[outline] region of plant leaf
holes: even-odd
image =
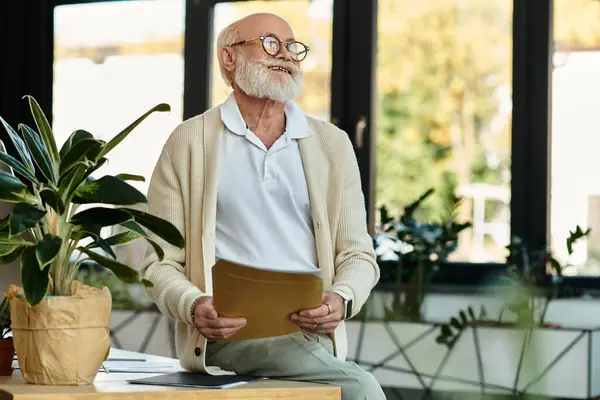
[[[98,161],[97,161],[95,166],[87,171],[85,177],[86,178],[96,171],[105,164],[109,160],[106,158],[102,158]]]
[[[448,325],[445,324],[441,326],[441,334],[444,336],[448,337],[452,336],[452,333]]]
[[[146,279],[142,279],[141,282],[145,287],[150,288],[154,287],[153,283],[150,281]]]
[[[34,306],[40,303],[48,292],[49,280],[48,274],[50,265],[43,269],[40,269],[36,254],[36,247],[28,247],[23,253],[21,257],[21,279],[26,300],[30,306]]]
[[[38,243],[36,247],[36,255],[37,261],[41,269],[53,261],[58,254],[62,243],[62,239],[56,235],[46,234]]]
[[[474,311],[472,307],[470,306],[469,305],[467,310],[469,315],[471,319],[471,320],[475,320],[476,319]]]
[[[10,326],[11,319],[10,318],[10,306],[8,298],[6,296],[0,304],[0,340],[2,337],[3,330],[9,328]]]
[[[120,210],[126,211],[134,217],[135,221],[144,226],[165,241],[179,248],[183,248],[185,245],[185,240],[177,228],[169,222],[156,216],[138,210],[127,208],[121,208]]]
[[[127,221],[120,224],[124,227],[127,228],[141,236],[145,238],[150,245],[152,246],[158,257],[161,262],[164,258],[164,252],[162,248],[155,242],[149,238],[149,237],[142,227],[138,223],[134,221]]]
[[[14,203],[23,202],[21,201],[29,200],[36,201],[34,196],[33,196],[27,192],[27,186],[23,183],[17,178],[13,175],[9,173],[4,171],[0,171],[0,201],[4,201]]]
[[[78,251],[79,250],[87,255],[92,260],[96,262],[100,265],[112,271],[118,278],[124,282],[129,283],[136,282],[140,280],[140,276],[138,271],[124,264],[101,255],[91,250],[84,247],[78,247]]]
[[[66,202],[72,195],[75,190],[93,173],[106,163],[109,160],[103,158],[97,162],[86,160],[78,162],[79,166],[77,172],[70,171],[65,177],[64,181],[61,181],[60,186],[61,187],[60,192]],[[68,179],[68,183],[64,183],[67,181]]]
[[[95,240],[86,246],[86,248],[91,249],[96,248],[100,248],[114,259],[117,259],[116,255],[109,244],[100,236],[99,232],[93,232],[85,230],[80,232],[86,235],[84,237],[90,236]]]
[[[145,178],[144,177],[140,175],[128,174],[118,174],[114,177],[121,179],[125,181],[134,181],[145,182]]]
[[[52,160],[39,135],[29,127],[20,123],[19,128],[22,133],[34,161],[46,179],[51,182],[56,183],[58,182],[55,165],[52,164]]]
[[[70,223],[74,225],[83,227],[91,225],[106,226],[110,226],[120,224],[133,218],[129,213],[121,209],[104,207],[93,207],[80,212],[76,214],[71,218]]]
[[[143,236],[133,231],[129,230],[124,232],[119,233],[105,239],[105,242],[110,246],[119,246],[124,245],[138,239]]]
[[[20,157],[22,162],[26,165],[30,172],[35,173],[35,168],[31,156],[27,147],[25,143],[18,134],[5,120],[0,117],[0,120],[8,133],[11,140]]]
[[[0,256],[5,256],[9,255],[16,250],[19,246],[33,246],[34,244],[26,240],[19,236],[11,236],[7,233],[2,232],[4,233],[0,233]]]
[[[59,151],[59,155],[62,160],[68,151],[77,143],[82,140],[89,139],[94,139],[94,136],[90,133],[82,129],[78,129],[71,134],[64,143]]]
[[[32,114],[44,145],[47,150],[53,165],[57,166],[60,159],[54,135],[47,119],[41,108],[35,98],[29,95],[25,95],[28,99]]]
[[[90,161],[81,161],[79,165],[72,169],[61,180],[59,186],[59,193],[64,203],[67,203],[71,195],[84,180],[88,169],[86,162]]]
[[[73,188],[71,192],[82,183],[85,181],[86,175],[88,170],[93,168],[97,162],[85,158],[72,164],[64,171],[59,179],[59,187],[65,187],[64,182],[73,176],[73,171],[79,168],[83,168],[83,171],[77,175],[80,177],[78,182],[74,182],[77,186]]]
[[[460,318],[463,326],[468,324],[468,320],[464,311],[462,309],[459,313]]]
[[[462,327],[459,321],[454,317],[453,316],[450,320],[450,324],[455,328],[458,330],[462,330]]]
[[[101,235],[102,226],[93,224],[83,226],[75,225],[71,232],[71,240],[78,242],[83,239],[89,237],[93,238]]]
[[[57,191],[53,188],[49,186],[42,185],[39,194],[45,204],[49,205],[53,209],[60,215],[64,213],[66,208],[62,199]]]
[[[15,171],[25,178],[31,182],[40,185],[38,180],[33,173],[28,170],[24,165],[15,158],[6,153],[0,151],[0,161],[10,167]]]
[[[18,245],[13,251],[8,254],[0,256],[0,265],[5,265],[11,263],[20,257],[24,251],[29,246],[23,245]]]
[[[9,231],[11,235],[18,235],[35,226],[46,214],[46,210],[40,208],[34,204],[26,203],[17,203],[10,214]]]
[[[0,170],[0,188],[1,188],[7,191],[19,191],[28,187],[20,180],[12,174],[8,172]]]
[[[590,233],[590,229],[589,229],[585,232],[584,233],[581,227],[582,226],[577,225],[575,231],[569,231],[569,236],[566,240],[567,248],[569,256],[570,255],[572,255],[574,251],[573,249],[573,245],[580,239],[586,236]]]
[[[97,180],[91,181],[79,187],[75,192],[72,202],[78,204],[103,203],[117,205],[129,205],[148,202],[145,195],[135,188],[126,182],[114,176],[107,175]]]
[[[98,155],[97,160],[104,156],[114,148],[122,141],[126,138],[128,134],[140,124],[145,119],[150,115],[155,112],[170,112],[171,110],[170,105],[162,103],[152,108],[118,134],[111,140],[105,145]]]
[[[8,216],[0,220],[0,232],[2,232],[9,233],[9,229],[10,213]]]
[[[85,138],[80,140],[71,147],[61,159],[59,169],[61,177],[67,173],[77,162],[86,159],[94,162],[90,165],[95,165],[96,157],[100,151],[102,144],[101,142],[93,138]]]
[[[551,257],[550,259],[552,268],[553,268],[557,275],[558,276],[562,276],[562,267],[558,260],[554,259],[556,258]]]

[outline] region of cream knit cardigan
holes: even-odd
[[[204,352],[206,341],[192,324],[191,305],[198,296],[212,294],[211,266],[215,264],[215,230],[220,140],[224,128],[218,106],[180,124],[168,138],[152,175],[148,192],[148,212],[169,221],[184,234],[186,245],[184,249],[178,249],[150,233],[150,238],[158,243],[165,251],[165,258],[160,262],[149,245],[140,269],[142,276],[154,284],[148,291],[150,296],[162,313],[176,321],[176,346],[180,363],[183,369],[214,374],[231,373],[205,364]],[[359,171],[353,148],[346,133],[331,124],[307,117],[312,135],[299,140],[308,187],[315,233],[318,259],[324,284],[324,291],[341,289],[353,296],[353,316],[361,309],[380,276],[370,235],[367,230],[364,198],[361,188]],[[334,333],[335,356],[344,360],[347,355],[346,327],[342,321]]]

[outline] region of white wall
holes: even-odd
[[[0,301],[4,298],[4,294],[7,290],[10,284],[12,283],[20,285],[20,276],[19,261],[17,260],[12,263],[4,265],[0,265]],[[5,218],[12,211],[13,205],[11,204],[0,202],[0,218]]]
[[[501,297],[493,294],[456,294],[432,293],[427,296],[423,309],[424,317],[427,321],[436,322],[447,322],[449,318],[456,315],[461,310],[471,306],[477,314],[482,305],[486,308],[489,318],[497,318],[505,302]],[[562,299],[551,302],[547,311],[545,321],[549,323],[554,323],[571,328],[594,328],[600,326],[600,298],[584,298]],[[382,308],[381,303],[391,294],[375,293],[372,296],[373,311],[376,315],[380,315]],[[510,313],[508,313],[504,319],[509,320]]]
[[[19,263],[20,262],[16,261],[12,263],[5,265],[0,265],[0,301],[4,298],[4,294],[7,290],[10,284],[13,283],[19,286],[21,282],[20,277]]]

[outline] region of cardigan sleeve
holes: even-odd
[[[148,244],[144,260],[140,269],[142,277],[153,283],[153,287],[148,289],[148,294],[162,313],[173,319],[193,324],[192,320],[191,309],[194,300],[205,294],[188,279],[185,273],[185,247],[181,249],[168,243],[149,231],[148,234],[149,238],[157,243],[164,251],[164,260],[159,260],[152,246]],[[185,238],[186,229],[185,224],[184,201],[179,179],[167,150],[163,149],[152,175],[148,191],[148,212],[173,224]]]
[[[352,144],[344,134],[344,145],[342,170],[345,177],[342,190],[340,212],[335,247],[335,275],[331,291],[342,291],[353,298],[353,307],[351,317],[357,314],[365,303],[373,288],[380,278],[380,274],[372,239],[368,231],[364,195],[361,188],[361,182],[359,168]]]

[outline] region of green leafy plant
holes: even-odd
[[[0,151],[0,161],[8,166],[13,173],[0,171],[0,201],[15,203],[12,213],[0,221],[0,263],[4,264],[20,258],[21,278],[26,301],[32,306],[37,305],[47,295],[68,296],[80,264],[86,260],[92,261],[110,270],[123,282],[140,282],[149,287],[151,283],[141,279],[136,270],[118,261],[112,248],[142,238],[148,241],[161,260],[165,252],[147,235],[147,229],[172,245],[183,248],[185,244],[180,232],[169,222],[129,206],[147,202],[146,196],[126,181],[144,181],[144,177],[129,174],[105,175],[97,179],[91,176],[106,163],[108,153],[118,145],[146,118],[154,112],[168,112],[171,108],[166,104],[160,104],[152,108],[107,142],[97,139],[84,129],[73,132],[59,150],[48,121],[34,97],[26,96],[37,130],[20,123],[17,132],[4,119],[0,120],[16,150],[15,156]],[[101,237],[101,229],[115,224],[127,229],[123,232],[107,238]],[[81,206],[88,207],[79,212]],[[84,239],[90,243],[82,245]]]
[[[1,303],[0,301],[0,340],[9,338],[7,336],[11,331],[10,304],[9,306],[8,298],[5,297]]]
[[[523,327],[545,326],[547,309],[552,300],[580,295],[581,291],[564,283],[563,270],[570,265],[569,261],[563,265],[554,257],[550,249],[546,248],[530,252],[520,238],[515,237],[507,247],[509,266],[506,279],[511,289],[506,292],[508,298],[505,306],[500,313],[499,322],[502,322],[503,313],[507,310],[516,317],[516,325]],[[569,235],[565,242],[569,258],[574,252],[573,246],[580,240],[589,235],[590,229],[584,231],[578,224],[573,231],[569,231]]]
[[[406,206],[402,215],[397,218],[392,217],[384,205],[380,209],[381,226],[378,233],[374,236],[374,244],[380,265],[392,267],[389,272],[385,266],[383,273],[387,273],[394,279],[396,287],[394,293],[391,307],[386,307],[386,320],[407,320],[418,321],[421,317],[421,309],[429,283],[441,264],[447,260],[449,255],[455,251],[457,247],[459,233],[471,226],[471,222],[458,223],[458,210],[462,202],[462,198],[456,196],[453,190],[447,189],[443,196],[445,204],[444,210],[439,221],[431,222],[422,222],[417,219],[416,214],[419,208],[435,191],[432,187],[424,193],[415,201]],[[405,281],[409,282],[404,286]]]
[[[474,323],[485,321],[487,314],[486,308],[482,305],[479,313],[477,316],[471,306],[468,306],[467,310],[460,310],[457,316],[451,317],[449,323],[440,325],[440,333],[436,338],[436,343],[443,344],[451,348],[455,345],[463,331]]]
[[[515,327],[529,330],[546,327],[557,327],[557,324],[551,324],[546,321],[546,314],[551,300],[577,296],[582,293],[577,289],[565,284],[562,271],[570,264],[562,265],[552,254],[548,247],[540,250],[530,251],[520,238],[514,236],[507,248],[508,254],[506,276],[501,280],[505,303],[495,320],[487,319],[487,314],[483,306],[480,315],[476,318],[470,305],[467,313],[460,309],[458,316],[451,317],[449,322],[441,325],[439,334],[436,339],[438,343],[452,346],[466,327],[472,324]],[[569,232],[569,236],[566,241],[568,256],[572,255],[574,251],[573,247],[576,242],[589,235],[590,229],[584,231],[580,226],[576,226],[575,230]],[[505,320],[507,313],[512,318]]]

